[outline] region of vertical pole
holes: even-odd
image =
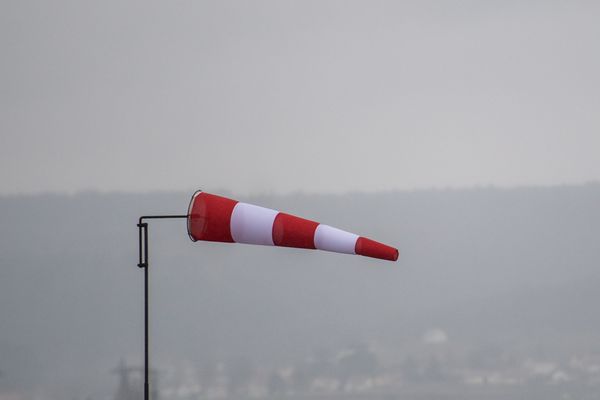
[[[144,400],[150,400],[149,364],[149,258],[148,223],[142,222],[145,219],[172,219],[176,218],[181,219],[187,219],[189,215],[162,215],[144,216],[140,217],[137,226],[139,229],[139,256],[138,267],[144,268]]]
[[[144,400],[149,400],[149,317],[148,290],[148,264],[144,269],[144,305],[145,303],[144,310],[145,315],[144,322],[144,333],[145,339],[144,350],[145,354],[144,361]],[[147,235],[146,238],[147,241]]]
[[[148,259],[148,255],[149,251],[148,246],[148,223],[138,223],[139,231],[139,260],[138,267],[144,268],[144,400],[149,400],[149,300],[149,282]]]
[[[148,225],[145,223],[144,230],[144,250],[145,256],[144,279],[144,310],[145,316],[144,320],[145,330],[145,344],[144,375],[144,400],[149,400],[149,325],[149,281],[149,273],[148,250]]]

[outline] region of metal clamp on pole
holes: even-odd
[[[140,268],[144,268],[148,266],[148,223],[143,223],[141,222],[136,225],[139,229],[139,261],[137,265]]]

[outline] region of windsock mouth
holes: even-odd
[[[188,235],[193,242],[197,241],[197,239],[192,235],[191,231],[191,227],[192,209],[194,202],[195,198],[202,193],[202,190],[196,190],[192,196],[188,207],[187,218],[187,229]]]

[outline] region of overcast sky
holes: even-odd
[[[580,183],[600,179],[600,2],[556,1],[360,1],[247,1],[229,2],[17,1],[0,2],[0,194],[89,190],[111,191],[225,189],[241,193],[334,192],[470,186]]]

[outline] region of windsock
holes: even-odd
[[[323,250],[341,253],[354,254],[392,261],[396,261],[399,254],[397,249],[364,237],[323,224],[267,208],[241,202],[209,193],[199,191],[194,194],[191,200],[188,211],[188,232],[192,241],[209,241],[252,244]]]

